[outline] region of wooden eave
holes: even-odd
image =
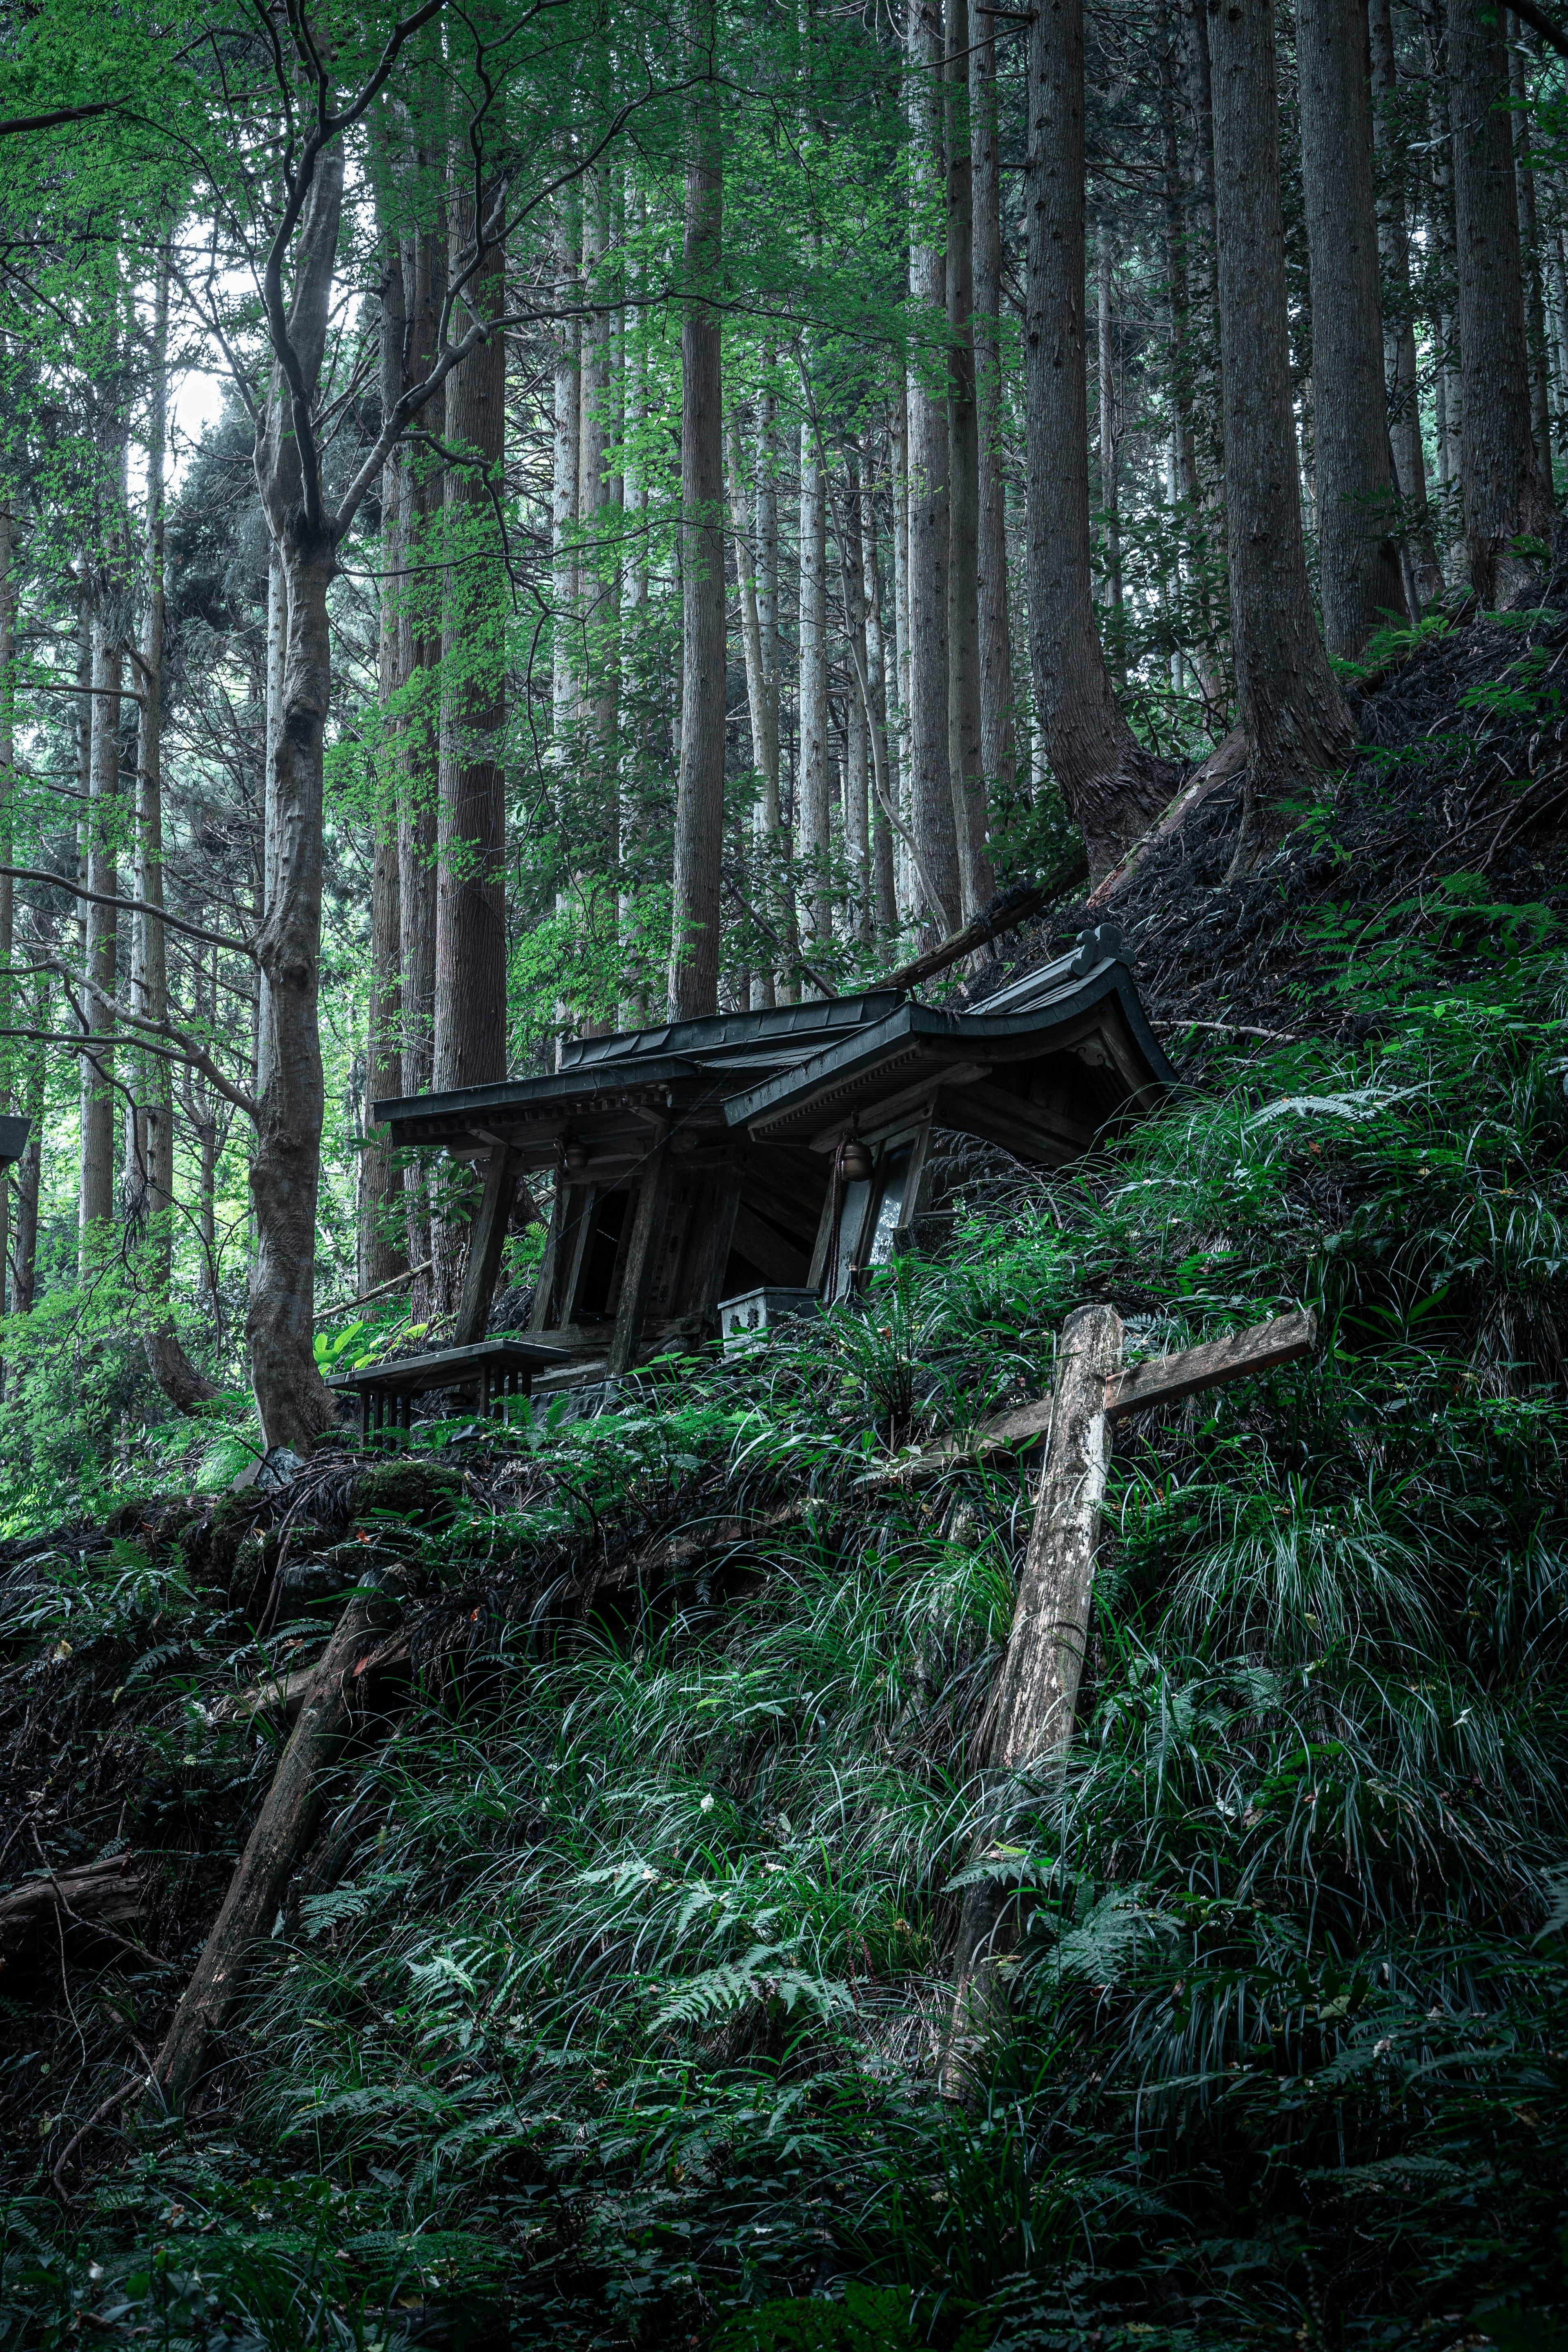
[[[804,1140],[822,1151],[852,1129],[866,1133],[931,1107],[943,1124],[968,1126],[998,1140],[1007,1139],[993,1079],[1026,1066],[1056,1064],[1074,1102],[1018,1103],[1016,1141],[1021,1155],[1053,1161],[1073,1156],[1110,1118],[1142,1097],[1176,1084],[1176,1075],[1152,1034],[1125,964],[1110,959],[1040,1003],[1002,1013],[945,1013],[906,1002],[877,1025],[725,1101],[725,1119],[757,1142]],[[967,1118],[964,1093],[973,1087],[975,1119]]]

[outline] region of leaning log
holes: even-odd
[[[322,1773],[333,1757],[349,1717],[355,1667],[363,1649],[376,1598],[369,1594],[351,1600],[318,1666],[259,1813],[238,1861],[226,1897],[153,2066],[154,2084],[169,2105],[181,2103],[198,2070],[210,2035],[221,2028],[239,1990],[251,1947],[270,1927],[318,1808]]]

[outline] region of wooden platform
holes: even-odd
[[[333,1375],[326,1385],[359,1398],[361,1442],[368,1443],[374,1435],[397,1437],[410,1429],[414,1397],[431,1391],[449,1390],[471,1399],[479,1416],[488,1416],[498,1409],[504,1419],[512,1402],[529,1397],[535,1370],[556,1368],[572,1360],[569,1349],[510,1338],[489,1339]]]

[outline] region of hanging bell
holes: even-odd
[[[580,1141],[572,1141],[565,1146],[563,1153],[563,1163],[568,1172],[576,1173],[584,1170],[589,1163],[590,1155],[587,1147]]]
[[[873,1160],[870,1148],[858,1138],[847,1142],[843,1149],[842,1171],[845,1181],[854,1182],[868,1181],[872,1173]]]

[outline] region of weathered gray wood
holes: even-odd
[[[1110,1450],[1105,1392],[1119,1372],[1123,1332],[1120,1316],[1108,1305],[1079,1308],[1068,1318],[1060,1339],[1047,1454],[1009,1639],[983,1731],[984,1761],[995,1774],[1013,1772],[1066,1742],[1071,1733],[1087,1640],[1099,1525]],[[956,2089],[968,2046],[992,2001],[990,1963],[1010,1912],[1007,1893],[990,1881],[966,1888],[960,1924],[952,2030],[943,2065],[944,2085]],[[983,1834],[975,1859],[981,1859],[990,1840]]]
[[[637,1188],[633,1222],[607,1362],[608,1371],[615,1376],[633,1368],[657,1267],[659,1244],[663,1236],[668,1185],[668,1138],[661,1136],[644,1165]]]
[[[374,1598],[369,1594],[352,1598],[333,1632],[238,1863],[219,1912],[153,2066],[154,2082],[171,2105],[181,2102],[199,2066],[210,2034],[221,2027],[240,1988],[252,1943],[269,1928],[317,1807],[321,1770],[331,1759],[348,1716],[353,1669],[368,1643]]]
[[[1078,1308],[1068,1319],[1061,1336],[1048,1446],[1008,1644],[988,1713],[987,1762],[997,1770],[1013,1770],[1054,1748],[1070,1733],[1085,1646],[1097,1537],[1110,1454],[1105,1402],[1107,1386],[1119,1370],[1122,1339],[1121,1319],[1110,1307]]]
[[[462,1289],[455,1322],[454,1339],[458,1346],[470,1345],[484,1339],[521,1170],[521,1155],[503,1143],[491,1146],[481,1201],[470,1231]]]
[[[1122,1372],[1108,1390],[1106,1412],[1113,1422],[1137,1412],[1176,1402],[1203,1390],[1225,1385],[1309,1357],[1316,1345],[1316,1313],[1310,1309],[1262,1324],[1215,1341],[1146,1361]]]

